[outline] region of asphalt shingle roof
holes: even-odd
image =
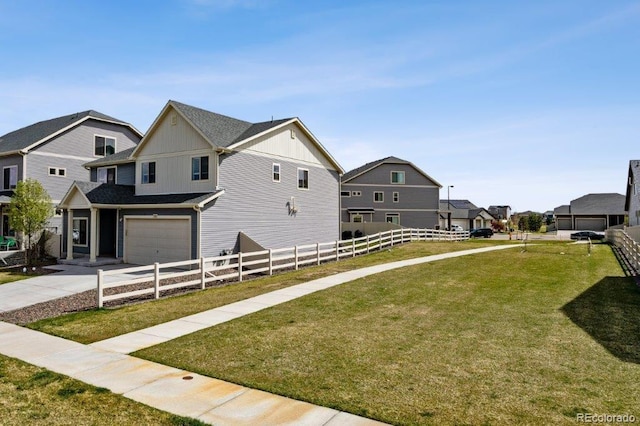
[[[0,153],[22,150],[47,137],[87,117],[116,122],[126,125],[130,124],[93,110],[89,110],[39,122],[11,132],[0,137]]]
[[[173,194],[151,195],[147,195],[135,196],[135,186],[131,185],[117,185],[91,182],[77,181],[75,183],[80,190],[92,204],[103,204],[124,205],[147,204],[151,205],[158,204],[176,204],[177,207],[182,204],[188,206],[200,203],[222,191],[202,193]]]
[[[96,167],[104,165],[109,165],[117,163],[133,162],[136,160],[129,157],[135,148],[133,147],[98,159],[84,164],[84,166],[89,167]]]
[[[259,123],[251,123],[208,111],[172,100],[171,104],[183,114],[195,126],[214,144],[219,147],[226,147],[277,126],[292,119],[282,119]]]

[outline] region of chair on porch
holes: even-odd
[[[18,244],[15,238],[11,237],[0,236],[0,250],[5,251],[7,251],[11,249],[16,249],[18,248]]]

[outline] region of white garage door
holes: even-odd
[[[606,228],[606,220],[603,218],[576,218],[576,229],[581,230],[604,231]]]
[[[146,265],[156,262],[163,263],[187,260],[191,258],[191,226],[189,218],[165,218],[159,216],[155,218],[125,218],[124,259],[126,263]]]

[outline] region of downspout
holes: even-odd
[[[200,245],[201,237],[201,231],[202,227],[201,218],[201,209],[199,205],[194,205],[193,208],[197,215],[197,230],[196,237],[197,257],[199,260],[202,256],[201,251],[201,243]]]

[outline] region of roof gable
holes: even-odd
[[[369,172],[378,167],[384,164],[400,164],[407,165],[415,169],[420,174],[442,189],[442,185],[419,168],[409,161],[398,158],[393,156],[389,156],[363,165],[344,174],[341,180],[343,184],[349,182],[357,177]]]
[[[0,154],[21,151],[26,152],[40,145],[50,139],[90,119],[118,124],[128,127],[136,134],[142,137],[142,134],[134,127],[128,123],[93,110],[80,112],[39,122],[11,132],[0,137]]]
[[[166,118],[169,111],[174,110],[215,149],[231,150],[236,149],[260,136],[292,123],[296,123],[305,133],[322,153],[336,168],[341,174],[344,170],[298,118],[290,118],[258,123],[253,123],[233,118],[188,105],[176,101],[170,100],[165,106],[150,128],[146,135],[132,153],[133,158],[142,150],[144,145],[152,138],[155,131]]]

